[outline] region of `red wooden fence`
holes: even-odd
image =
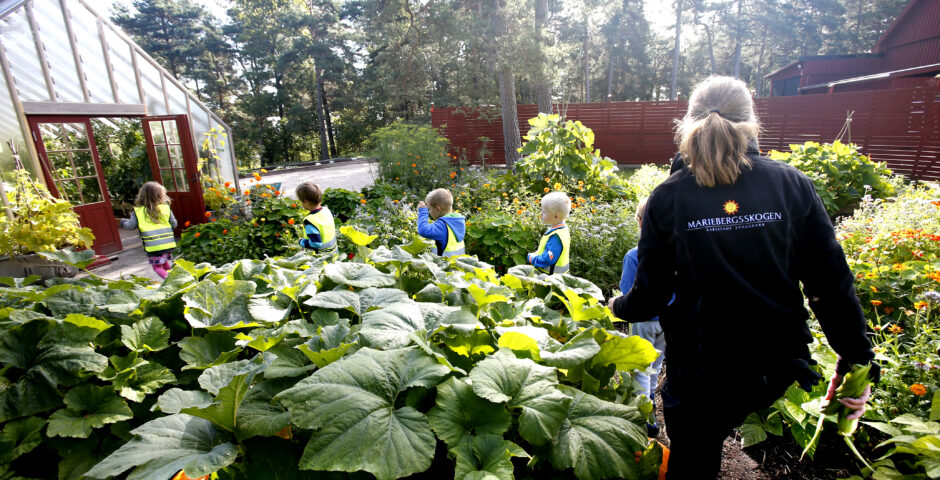
[[[843,127],[847,111],[854,111],[850,139],[874,160],[885,162],[895,171],[917,179],[940,180],[940,87],[916,87],[899,89],[755,99],[763,131],[759,139],[762,150],[786,150],[790,144],[812,141],[831,142]],[[685,113],[687,101],[661,101],[657,102],[623,102],[567,104],[566,118],[580,121],[595,132],[595,148],[622,165],[669,162],[676,151],[673,135],[674,121]],[[440,129],[451,142],[451,153],[464,155],[475,163],[479,163],[480,137],[489,137],[487,163],[504,164],[502,130],[498,107],[481,110],[462,108],[436,108],[432,113],[432,125]],[[537,115],[536,105],[520,105],[517,110],[523,136],[529,128],[527,120]],[[555,105],[556,113],[566,106]]]

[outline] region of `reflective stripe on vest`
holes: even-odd
[[[544,252],[548,241],[553,235],[557,235],[562,244],[562,251],[555,264],[547,268],[543,268],[537,267],[537,270],[543,273],[552,274],[568,273],[570,266],[569,259],[570,247],[570,231],[566,225],[556,229],[551,230],[542,236],[540,240],[539,247],[535,255],[540,257]]]
[[[447,243],[441,255],[447,257],[462,255],[466,255],[465,243],[462,241],[458,241],[450,226],[445,223],[445,227],[447,228]]]
[[[153,222],[150,218],[145,207],[134,207],[134,211],[138,222],[138,227],[144,248],[145,252],[151,252],[167,250],[175,247],[176,244],[172,228],[169,221],[170,215],[170,207],[164,203],[158,206],[159,215],[158,222]]]
[[[332,214],[327,207],[322,207],[318,212],[308,215],[304,218],[304,222],[308,223],[317,228],[319,232],[321,240],[321,247],[316,249],[317,253],[331,253],[335,252],[337,243],[334,219]]]

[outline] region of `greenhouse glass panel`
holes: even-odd
[[[77,206],[81,204],[78,185],[75,180],[56,180],[56,185],[59,192],[59,197]]]
[[[103,197],[102,192],[97,175],[93,177],[88,177],[80,179],[82,202],[84,204],[103,202]]]
[[[174,169],[177,187],[179,189],[176,191],[189,191],[188,186],[185,170],[183,169]]]
[[[164,144],[166,143],[164,134],[163,129],[162,122],[158,120],[154,121],[149,121],[149,125],[153,139],[153,143],[156,145]]]
[[[27,20],[25,8],[19,8],[0,20],[0,39],[4,47],[21,101],[50,101],[48,92],[32,34]]]
[[[177,124],[175,120],[167,120],[163,121],[164,131],[166,135],[166,144],[180,144],[179,136],[177,128]]]
[[[160,172],[163,186],[169,191],[176,191],[176,187],[174,182],[172,170],[170,169],[161,169]]]
[[[106,25],[105,32],[116,82],[117,84],[120,103],[126,103],[135,104],[140,103],[140,100],[131,55],[132,47],[111,28]]]
[[[141,74],[146,103],[148,111],[151,115],[167,115],[166,105],[161,80],[161,73],[146,59],[141,54],[138,58],[138,66]]]
[[[83,102],[84,100],[77,74],[74,56],[69,43],[63,16],[57,0],[34,0],[33,10],[35,19],[39,29],[39,36],[42,43],[57,97],[57,101],[68,102]]]
[[[186,94],[181,90],[175,84],[168,80],[166,83],[167,91],[170,104],[171,114],[178,115],[182,114],[184,115],[188,114],[186,103]]]
[[[167,149],[166,145],[156,145],[155,148],[156,154],[158,161],[159,168],[172,168],[169,155]]]
[[[13,105],[6,82],[0,72],[0,142],[0,172],[5,182],[12,179],[11,172],[15,170],[12,152],[7,142],[12,139],[22,162],[27,170],[36,177],[29,151],[24,141],[23,132]]]
[[[73,160],[75,171],[75,176],[80,177],[88,177],[97,175],[95,164],[90,150],[85,151],[75,151],[73,155]]]
[[[108,74],[108,67],[105,61],[96,17],[90,13],[87,9],[76,1],[65,1],[72,18],[71,25],[77,40],[78,51],[83,65],[83,71],[86,78],[86,85],[89,93],[91,103],[115,103]]]
[[[74,170],[72,166],[72,155],[68,152],[55,152],[53,153],[48,153],[47,155],[52,166],[55,171],[54,174],[56,178],[69,178],[74,177]]]
[[[218,123],[213,118],[212,125],[219,132],[217,135],[217,149],[218,163],[223,176],[227,178],[238,178],[233,169],[233,164],[232,149],[228,132],[225,127]]]

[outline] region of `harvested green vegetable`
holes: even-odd
[[[866,467],[871,468],[869,464],[859,453],[852,442],[852,437],[857,427],[859,419],[849,419],[845,418],[856,411],[841,404],[838,400],[844,398],[861,398],[870,384],[869,372],[872,365],[867,364],[863,366],[856,366],[844,376],[842,384],[837,388],[831,401],[823,410],[818,422],[816,430],[811,440],[802,452],[801,458],[814,447],[822,431],[824,421],[827,415],[837,414],[838,433],[843,436],[849,448]]]

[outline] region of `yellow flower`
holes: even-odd
[[[584,182],[581,180],[579,180],[578,183],[578,185],[584,185]]]
[[[519,202],[518,198],[513,198],[513,203],[519,203]]]
[[[556,182],[553,186],[554,189],[556,190],[560,190],[562,189],[562,185],[560,183]]]
[[[889,333],[896,334],[903,332],[903,328],[896,324],[893,324],[889,326],[888,325],[887,329]]]
[[[918,396],[922,396],[926,395],[927,391],[926,387],[924,385],[919,383],[916,383],[911,385],[909,389],[914,395]]]
[[[509,196],[508,195],[508,193],[504,192],[501,194],[505,197]]]
[[[551,190],[547,187],[546,187],[543,189],[545,193],[547,193]]]
[[[878,291],[876,287],[874,286],[870,286],[871,291],[875,293],[878,293]]]
[[[547,177],[544,178],[544,179],[546,183],[551,183],[550,179]]]
[[[915,309],[925,309],[928,307],[928,303],[924,301],[919,301],[914,303],[914,305],[913,305]]]
[[[595,198],[595,196],[591,196],[590,199],[593,203],[596,199]]]
[[[878,277],[875,273],[871,272],[867,272],[865,275],[865,278],[868,279],[873,279]]]
[[[489,188],[490,185],[487,183],[482,186],[485,188]]]
[[[882,304],[882,301],[876,300],[871,300],[871,304],[874,306],[878,306]]]
[[[267,173],[267,170],[262,168],[260,171],[262,173]]]

